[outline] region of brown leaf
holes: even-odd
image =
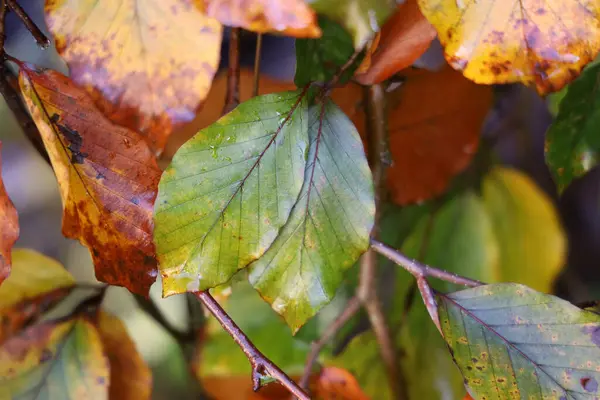
[[[365,85],[370,85],[384,81],[397,72],[412,65],[427,49],[437,34],[435,29],[425,18],[421,13],[416,0],[408,0],[399,5],[396,12],[383,26],[379,40],[375,41],[368,51],[369,57],[365,57],[355,76],[358,82]]]
[[[140,0],[46,0],[46,20],[49,29],[55,36],[57,49],[69,66],[72,79],[87,90],[100,108],[110,119],[119,124],[141,132],[148,138],[152,148],[160,154],[172,129],[193,119],[198,108],[208,92],[219,62],[222,28],[219,22],[202,14],[190,0],[170,0],[147,2]]]
[[[151,395],[152,382],[152,378],[150,370],[137,351],[134,343],[130,338],[124,325],[118,318],[104,312],[100,312],[98,318],[97,326],[104,349],[104,352],[109,361],[110,367],[110,377],[109,398],[112,400],[141,400],[150,399]]]
[[[19,236],[18,214],[14,206],[7,193],[0,175],[0,177],[0,256],[0,284],[9,276],[11,268],[11,254],[12,248]],[[0,158],[0,174],[1,172],[1,156]],[[2,147],[2,145],[0,141],[0,151]]]
[[[215,18],[225,25],[243,28],[252,31],[261,33],[270,32],[279,32],[289,36],[315,38],[322,34],[317,21],[315,12],[302,0],[194,0],[198,6],[207,16]]]
[[[154,157],[145,141],[139,134],[110,122],[96,109],[88,95],[62,74],[49,70],[37,70],[29,65],[21,64],[19,82],[27,105],[42,136],[58,180],[64,209],[63,220],[63,234],[68,237],[78,239],[90,249],[95,266],[96,276],[99,280],[114,285],[123,286],[136,293],[147,295],[150,285],[155,281],[157,269],[152,238],[152,214],[160,173]]]

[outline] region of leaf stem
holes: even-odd
[[[253,92],[253,97],[257,97],[259,93],[260,77],[260,65],[261,61],[262,43],[263,37],[262,33],[257,33],[256,46],[254,64],[254,69]]]
[[[299,399],[304,400],[310,400],[310,397],[305,393],[303,389],[299,386],[278,367],[258,350],[250,340],[212,296],[208,291],[194,292],[195,295],[212,314],[238,345],[246,355],[251,365],[252,369],[253,390],[256,391],[261,387],[261,379],[266,375],[276,380]]]
[[[230,28],[229,45],[229,58],[228,62],[227,87],[225,103],[223,114],[225,114],[229,112],[239,105],[240,101],[239,93],[240,79],[240,28]]]
[[[485,283],[464,277],[459,275],[435,268],[422,264],[415,260],[409,258],[400,252],[383,244],[375,239],[371,239],[371,249],[382,255],[403,268],[417,278],[422,277],[433,277],[448,282],[469,287],[476,287],[484,284]]]
[[[18,4],[17,0],[5,0],[8,6],[21,20],[25,26],[33,36],[37,43],[42,49],[46,49],[50,45],[50,41],[41,30],[33,21],[28,15],[22,7]]]

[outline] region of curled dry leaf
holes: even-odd
[[[261,33],[270,32],[280,32],[289,36],[302,37],[321,37],[321,31],[316,20],[316,13],[302,0],[195,0],[198,7],[208,16],[216,19],[225,25],[243,28],[252,31]]]
[[[160,175],[155,159],[148,146],[139,134],[110,122],[94,107],[93,102],[86,93],[62,74],[49,70],[39,70],[23,63],[20,67],[19,83],[27,105],[41,134],[57,177],[63,202],[63,234],[68,237],[78,239],[91,250],[98,280],[114,285],[123,286],[136,293],[146,295],[157,274],[157,267],[152,239],[152,211]]]
[[[119,124],[141,132],[146,135],[153,149],[160,152],[173,128],[193,119],[199,106],[208,93],[211,82],[219,63],[222,28],[219,22],[202,14],[190,0],[172,0],[149,2],[138,0],[46,0],[46,21],[50,30],[55,35],[57,49],[69,66],[72,79],[87,90],[100,108],[110,119]]]
[[[440,41],[445,49],[446,58],[453,67],[462,71],[467,78],[483,84],[522,82],[526,84],[535,85],[539,93],[543,94],[559,90],[579,75],[582,68],[594,59],[600,49],[600,2],[593,0],[493,0],[471,1],[441,0],[418,0],[422,12],[437,30]]]
[[[9,276],[11,269],[11,251],[14,244],[19,236],[18,214],[14,206],[7,193],[0,175],[0,284]],[[1,142],[0,144],[0,151],[1,149]],[[0,174],[1,172],[1,165],[0,167]]]
[[[397,72],[411,65],[425,52],[436,35],[435,29],[425,18],[420,11],[416,0],[408,0],[399,5],[394,15],[387,20],[377,38],[373,43],[367,53],[355,78],[360,84],[370,85],[384,81]]]

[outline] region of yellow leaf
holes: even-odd
[[[207,16],[215,18],[225,25],[244,28],[251,31],[262,33],[267,32],[280,32],[290,36],[315,38],[321,36],[321,31],[317,22],[315,12],[302,0],[195,0],[197,5]]]
[[[57,49],[69,66],[72,80],[86,88],[106,115],[119,124],[140,131],[147,136],[152,147],[160,153],[173,128],[193,119],[201,102],[207,95],[219,62],[222,28],[219,22],[202,14],[190,0],[167,0],[147,2],[140,0],[46,0],[46,20],[49,29],[55,36]]]
[[[566,247],[566,238],[558,218],[557,212],[548,196],[527,176],[515,170],[497,167],[488,174],[483,183],[483,199],[494,228],[494,232],[500,249],[500,272],[502,281],[522,283],[539,291],[549,292],[554,279],[565,261]]]
[[[462,71],[467,78],[483,84],[522,82],[529,85],[534,85],[541,94],[557,91],[578,76],[582,68],[594,59],[600,48],[600,2],[595,0],[419,0],[421,11],[436,29],[450,65]]]
[[[125,327],[119,319],[111,315],[104,312],[100,312],[98,318],[98,328],[105,352],[110,364],[110,381],[109,398],[112,400],[142,400],[149,399],[151,395],[152,381],[151,372],[137,351],[134,343],[129,337]]]

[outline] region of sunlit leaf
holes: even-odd
[[[137,351],[133,342],[129,337],[125,327],[119,319],[107,313],[100,312],[98,316],[98,329],[105,353],[110,365],[110,379],[109,398],[112,400],[138,400],[150,399],[152,386],[152,379],[150,370]]]
[[[375,33],[379,31],[380,27],[396,8],[396,0],[307,0],[314,10],[320,14],[326,16],[339,23],[351,34],[355,49],[361,49],[369,39],[373,37]]]
[[[446,58],[453,67],[463,72],[467,78],[483,84],[521,82],[535,86],[541,94],[559,90],[576,77],[587,63],[593,60],[600,49],[600,3],[594,0],[484,0],[480,1],[432,0],[418,0],[422,12],[436,28],[441,42],[445,49]]]
[[[20,68],[19,83],[27,105],[41,134],[57,177],[63,202],[63,235],[76,239],[89,248],[95,265],[96,277],[103,282],[126,287],[133,292],[146,295],[157,274],[157,269],[152,238],[152,210],[160,175],[155,159],[148,146],[141,136],[133,131],[113,124],[96,109],[88,95],[66,77],[57,72],[49,70],[38,70],[31,66],[23,64]]]
[[[11,271],[11,251],[14,244],[19,236],[19,232],[18,215],[16,210],[5,189],[1,176],[0,177],[0,285],[9,275]],[[2,147],[2,145],[0,141],[0,151]],[[2,170],[0,163],[0,174]]]
[[[7,340],[0,345],[0,399],[103,399],[108,397],[109,369],[108,360],[104,357],[101,340],[93,324],[84,317],[63,322],[46,322],[32,326]]]
[[[261,33],[268,32],[280,32],[289,36],[304,37],[318,37],[322,34],[317,24],[315,12],[302,0],[280,0],[276,1],[268,0],[195,0],[196,5],[208,16],[215,18],[225,25],[240,27],[252,31]]]
[[[294,81],[298,87],[302,87],[311,82],[318,82],[325,83],[332,79],[338,71],[350,58],[353,54],[354,50],[351,37],[339,24],[328,19],[320,16],[319,23],[323,31],[323,37],[316,39],[299,39],[295,41],[296,57],[296,71]],[[354,68],[348,68],[340,78],[340,83],[343,83],[351,77],[358,63],[355,63]]]
[[[209,91],[210,85],[219,63],[222,29],[219,22],[202,14],[194,5],[192,0],[172,0],[149,2],[138,0],[46,0],[46,21],[56,40],[56,48],[68,64],[72,79],[88,91],[105,114],[115,122],[141,132],[148,138],[153,149],[160,152],[173,128],[194,118],[195,112]]]
[[[395,73],[410,66],[425,52],[436,35],[435,29],[424,17],[418,8],[417,0],[408,0],[397,7],[396,12],[384,24],[378,41],[373,43],[369,51],[368,60],[366,56],[360,67],[360,74],[356,74],[356,79],[360,84],[368,85],[379,83],[389,78]]]
[[[245,102],[212,125],[202,130],[179,149],[161,180],[155,208],[155,240],[163,278],[163,293],[167,295],[188,291],[203,290],[227,282],[236,271],[262,256],[271,244],[286,221],[301,189],[308,145],[308,110],[305,92],[295,91],[257,97]]]
[[[574,179],[583,175],[596,165],[600,151],[600,135],[598,131],[600,127],[600,113],[599,109],[600,101],[600,64],[596,64],[583,72],[582,76],[570,85],[560,103],[558,114],[553,124],[549,129],[547,133],[545,150],[547,162],[560,191],[564,190]]]
[[[600,394],[600,315],[582,310],[561,299],[536,292],[523,285],[513,284],[495,284],[438,296],[440,319],[445,338],[471,392],[478,398],[506,399],[511,398],[528,398],[556,400],[569,399],[597,399]]]
[[[309,135],[310,145],[302,190],[287,222],[277,238],[263,256],[250,266],[249,280],[273,309],[283,316],[293,332],[297,331],[304,323],[333,298],[345,272],[369,246],[369,237],[373,224],[375,210],[372,179],[358,132],[346,115],[334,103],[327,101],[313,106],[309,111]]]
[[[483,200],[494,229],[494,234],[499,246],[499,263],[500,277],[502,281],[517,282],[525,284],[537,290],[549,291],[554,279],[565,262],[566,248],[566,238],[559,221],[557,211],[549,198],[530,178],[515,170],[502,168],[496,168],[487,175],[483,183]]]

